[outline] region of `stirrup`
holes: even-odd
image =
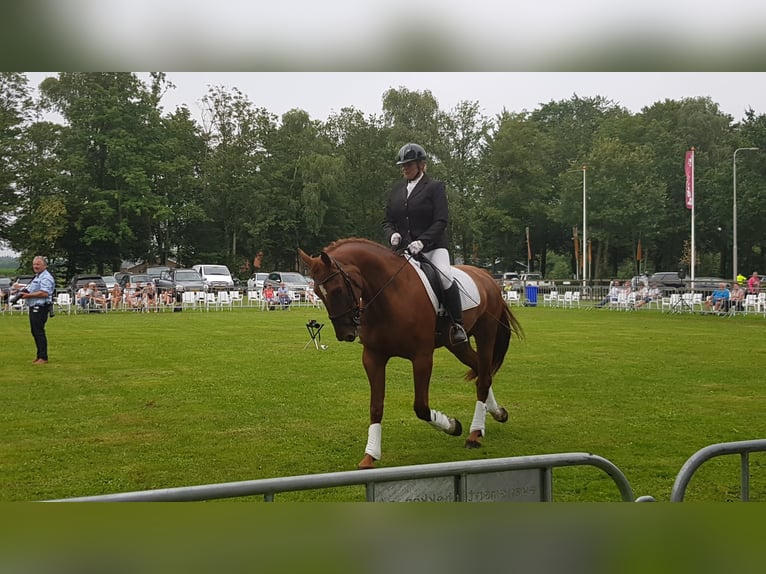
[[[455,323],[451,326],[449,334],[450,342],[453,345],[461,344],[467,342],[468,338],[463,325],[458,323]]]

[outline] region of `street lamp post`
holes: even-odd
[[[582,273],[583,287],[587,286],[587,281],[588,277],[587,272],[587,207],[586,176],[586,171],[587,167],[583,164],[582,168],[583,182],[583,220],[582,243]]]
[[[737,188],[736,165],[736,160],[737,152],[742,151],[756,151],[760,149],[756,147],[746,147],[744,148],[736,148],[733,154],[733,248],[732,252],[733,264],[733,279],[735,283],[737,281],[738,271],[737,226]]]

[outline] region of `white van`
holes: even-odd
[[[224,265],[210,265],[198,264],[191,267],[199,273],[202,278],[205,291],[225,290],[234,288],[234,281],[228,268]]]

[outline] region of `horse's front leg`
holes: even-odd
[[[363,352],[363,365],[367,375],[370,388],[370,424],[368,430],[368,438],[363,459],[358,464],[358,469],[369,469],[374,468],[375,462],[381,458],[382,423],[385,393],[385,375],[388,358],[365,348]]]
[[[449,417],[437,410],[430,408],[429,403],[429,389],[433,363],[433,353],[416,357],[412,360],[413,368],[413,374],[415,389],[414,410],[418,418],[427,422],[435,428],[453,436],[460,436],[462,433],[462,426],[459,420]]]

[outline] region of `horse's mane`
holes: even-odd
[[[325,248],[325,251],[331,251],[336,249],[344,245],[352,243],[358,243],[372,247],[377,249],[381,249],[387,252],[391,252],[386,247],[379,243],[365,238],[355,237],[350,237],[346,238],[338,239]]]

